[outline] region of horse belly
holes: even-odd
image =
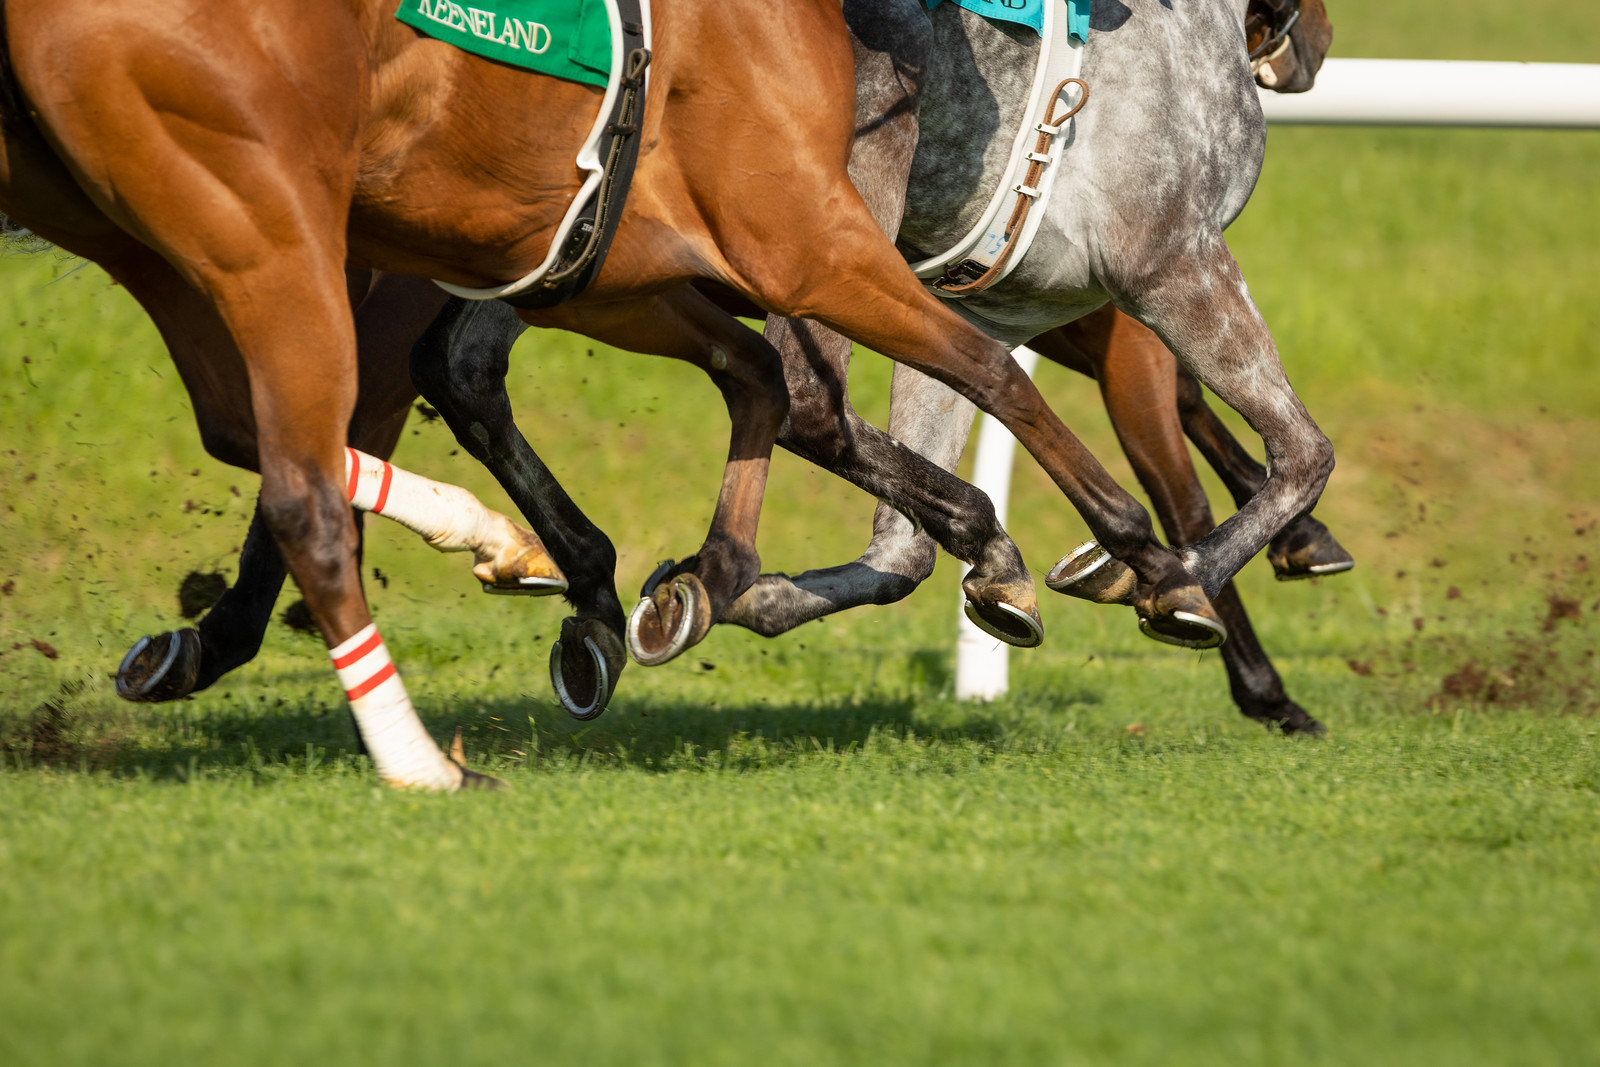
[[[427,38],[415,38],[386,57],[374,72],[372,101],[362,130],[360,158],[351,211],[350,250],[354,261],[391,271],[425,275],[461,285],[484,286],[521,278],[545,259],[552,236],[583,182],[575,158],[597,116],[602,94],[595,88],[494,64]]]

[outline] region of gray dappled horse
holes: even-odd
[[[1184,555],[1187,567],[1216,598],[1234,572],[1287,522],[1313,505],[1332,463],[1328,445],[1287,387],[1271,341],[1220,235],[1242,207],[1259,170],[1265,133],[1244,48],[1245,1],[1099,3],[1082,73],[1095,99],[1078,117],[1047,218],[1032,251],[1002,284],[954,303],[958,312],[1013,346],[1111,301],[1154,327],[1187,364],[1263,433],[1271,473],[1240,513]],[[935,250],[972,226],[1004,164],[1038,48],[1038,37],[946,5],[929,15],[913,0],[845,4],[857,40],[859,133],[850,171],[879,221],[912,254]],[[932,539],[969,562],[981,552],[994,514],[985,496],[949,475],[970,427],[972,405],[932,380],[897,366],[890,431],[937,467],[856,417],[844,392],[849,343],[807,321],[771,319],[766,332],[784,355],[792,408],[780,442],[881,497],[872,546],[856,564],[796,576],[766,575],[721,618],[771,634],[853,604],[887,602],[905,595],[932,570]],[[554,483],[512,427],[503,398],[504,349],[521,324],[499,305],[457,306],[412,356],[413,377],[472,453],[489,465],[552,547],[550,504]],[[1278,61],[1278,89],[1307,85],[1327,40],[1308,42],[1302,27]],[[593,649],[595,674],[582,688],[594,698],[569,699],[554,655],[556,683],[570,711],[594,714],[604,707],[620,669]],[[1125,600],[1130,584],[1116,560],[1102,560],[1086,592],[1095,600]],[[1293,729],[1316,726],[1286,699],[1267,664],[1279,703],[1253,714]],[[1212,637],[1216,624],[1200,619],[1199,630],[1166,635],[1197,643]],[[1036,644],[1036,629],[1021,618],[1012,641]],[[551,547],[576,589],[583,583],[573,562]],[[1070,569],[1057,584],[1074,592]],[[610,587],[611,576],[596,574],[589,581]]]
[[[1243,548],[1291,519],[1274,545],[1273,562],[1282,577],[1336,572],[1351,565],[1347,555],[1309,514],[1288,513],[1300,497],[1285,488],[1301,476],[1325,478],[1332,456],[1282,376],[1271,340],[1220,234],[1243,207],[1259,172],[1266,135],[1243,42],[1250,31],[1261,79],[1284,93],[1309,89],[1332,36],[1321,3],[1273,4],[1247,14],[1244,2],[1185,3],[1096,1],[1082,73],[1092,92],[1061,162],[1048,213],[1032,248],[1007,279],[951,303],[964,316],[1009,345],[1022,344],[1110,301],[1155,329],[1193,370],[1262,432],[1270,462],[1264,484],[1207,450],[1243,505],[1240,513],[1185,554],[1190,570],[1206,576],[1208,554],[1216,561],[1204,585],[1235,639],[1222,647],[1234,694],[1245,714],[1290,730],[1320,731],[1320,725],[1290,700],[1255,638],[1232,584],[1214,585],[1216,573],[1236,571]],[[858,43],[858,121],[865,132],[852,160],[852,175],[892,234],[897,215],[900,250],[915,261],[950,246],[973,226],[1003,176],[1039,49],[1037,34],[946,4],[924,17],[916,0],[845,6]],[[721,618],[770,635],[850,606],[899,600],[933,571],[934,539],[890,497],[877,508],[871,545],[855,563],[791,576],[766,573]],[[772,320],[766,332],[784,354],[791,387],[791,422],[848,413],[840,437],[871,437],[876,432],[850,412],[842,390],[850,342],[811,321]],[[895,367],[889,433],[950,471],[965,446],[975,408],[948,388],[904,366]],[[1048,584],[1100,600],[1118,596],[1106,571],[1116,565],[1090,550],[1058,563]],[[1183,544],[1184,518],[1161,513],[1170,538]],[[972,500],[969,486],[941,482],[947,500]],[[1190,378],[1179,382],[1191,408],[1204,406]],[[1272,19],[1291,29],[1274,41]],[[815,371],[797,389],[796,368]],[[1059,339],[1043,353],[1061,360]],[[1070,580],[1098,560],[1098,573]],[[910,111],[917,123],[895,120]]]

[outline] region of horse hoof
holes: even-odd
[[[510,530],[507,544],[494,556],[480,556],[473,568],[473,573],[481,582],[484,592],[497,595],[530,596],[546,596],[564,593],[568,587],[567,579],[533,533],[506,522]]]
[[[1042,644],[1044,637],[1042,621],[1036,609],[1030,613],[1003,601],[990,604],[983,604],[968,597],[964,604],[965,615],[978,629],[1010,646],[1021,648],[1033,648]]]
[[[626,662],[626,652],[611,630],[596,620],[575,618],[563,621],[562,638],[552,646],[550,660],[550,677],[558,698],[569,715],[580,721],[592,720],[604,712],[614,692],[618,677]]]
[[[1278,581],[1294,581],[1339,574],[1355,567],[1354,558],[1333,536],[1324,524],[1308,516],[1290,525],[1271,542],[1268,548],[1268,557]]]
[[[1160,583],[1151,597],[1136,606],[1140,629],[1146,636],[1163,643],[1191,649],[1210,649],[1221,645],[1227,640],[1227,629],[1201,587],[1186,575],[1174,575]]]
[[[1139,618],[1139,627],[1142,633],[1156,641],[1173,646],[1199,650],[1211,649],[1221,646],[1227,638],[1226,627],[1219,621],[1191,612],[1179,610],[1163,615]]]
[[[1302,712],[1302,717],[1286,719],[1277,723],[1280,733],[1300,737],[1325,737],[1328,733],[1327,727],[1319,721]]]
[[[667,662],[704,638],[712,624],[709,593],[693,573],[682,573],[655,588],[651,595],[642,599],[630,615],[627,633],[627,646],[634,659],[643,666],[656,666]]]
[[[201,656],[201,640],[197,629],[187,629],[142,637],[125,656],[116,673],[116,691],[121,698],[130,702],[153,703],[172,701],[186,696],[193,692],[198,680]]]
[[[564,578],[554,577],[533,576],[523,578],[505,579],[495,582],[483,581],[482,586],[484,593],[498,595],[523,596],[539,597],[563,594],[568,590],[568,583]]]
[[[1134,571],[1100,547],[1096,541],[1091,540],[1078,547],[1058,561],[1045,576],[1045,584],[1054,591],[1104,604],[1132,605],[1139,582]]]

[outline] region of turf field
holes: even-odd
[[[135,637],[181,623],[177,587],[190,571],[232,574],[256,482],[203,456],[183,391],[150,325],[96,269],[49,256],[0,262],[0,1064],[279,1063],[1578,1063],[1600,1060],[1600,763],[1595,626],[1600,626],[1600,375],[1596,371],[1600,133],[1275,129],[1257,195],[1230,237],[1301,394],[1335,442],[1340,462],[1318,512],[1360,561],[1349,576],[1280,586],[1258,560],[1240,586],[1292,695],[1331,727],[1321,743],[1272,738],[1233,711],[1218,657],[1167,650],[1137,636],[1130,613],[1047,598],[1045,647],[1011,656],[1013,695],[986,706],[951,699],[956,572],[950,562],[907,603],[834,618],[773,641],[721,630],[678,663],[626,672],[614,707],[594,725],[571,724],[549,695],[545,664],[561,605],[481,596],[462,556],[441,557],[390,524],[369,522],[366,580],[375,615],[435,736],[462,728],[472,762],[512,783],[510,795],[425,798],[383,791],[360,759],[320,641],[275,623],[259,660],[192,701],[148,709],[118,703],[108,676]],[[713,389],[696,371],[545,333],[521,343],[511,383],[529,436],[619,548],[622,587],[696,546],[708,522],[728,429]],[[1499,6],[1338,0],[1335,55],[1600,61],[1600,11],[1554,0]],[[787,457],[778,458],[760,542],[769,569],[842,563],[865,544],[872,501]],[[1019,463],[1009,528],[1040,573],[1086,531],[1027,461]],[[438,422],[415,417],[397,459],[506,504]],[[1046,367],[1040,385],[1118,475],[1132,483],[1088,383]],[[869,417],[886,413],[888,366],[863,353],[851,387]]]

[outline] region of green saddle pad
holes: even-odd
[[[510,65],[602,88],[608,84],[612,55],[610,32],[605,0],[475,0],[471,5],[453,0],[402,0],[395,17],[425,34],[472,53]]]

